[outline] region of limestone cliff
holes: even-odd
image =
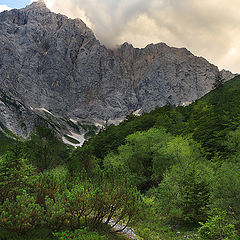
[[[32,115],[36,109],[45,109],[55,116],[61,116],[65,119],[83,120],[93,122],[99,122],[111,119],[120,119],[139,108],[143,112],[148,112],[156,107],[168,104],[179,105],[196,100],[211,90],[216,76],[219,72],[218,68],[203,58],[195,56],[185,48],[172,48],[163,43],[149,45],[143,49],[134,48],[131,44],[125,43],[117,49],[111,50],[102,45],[95,37],[92,31],[79,19],[72,20],[63,15],[52,13],[45,5],[43,0],[32,4],[23,9],[7,11],[0,13],[0,89],[6,96],[22,104],[30,117],[21,119],[26,126],[25,134],[20,135],[28,135],[33,126],[27,123],[32,121]],[[20,133],[16,124],[10,124],[0,108],[2,122],[8,122],[13,132]],[[228,80],[234,76],[230,73],[225,71],[223,75]],[[17,117],[13,113],[12,118]]]

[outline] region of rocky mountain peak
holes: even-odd
[[[45,10],[50,11],[47,7],[44,1],[45,0],[39,0],[37,1],[32,3],[22,10],[28,10],[26,11],[32,10],[45,11],[47,11]]]
[[[120,47],[121,48],[133,48],[133,45],[128,43],[129,42],[127,42],[123,43]]]

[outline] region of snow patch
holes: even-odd
[[[185,106],[184,107],[189,105],[193,102],[185,102],[181,104],[181,106]]]
[[[70,132],[71,134],[72,135],[68,134],[66,135],[68,136],[80,142],[78,143],[80,144],[75,144],[69,141],[64,137],[62,137],[63,142],[66,144],[71,145],[75,147],[81,147],[85,141],[84,134],[80,135],[81,134],[77,134],[73,132]]]
[[[44,108],[36,108],[34,109],[40,111],[45,112],[53,116],[55,116],[55,115],[51,113],[51,112]]]
[[[115,125],[119,125],[121,122],[125,120],[125,118],[120,118],[118,119],[113,119],[115,120],[110,119],[107,121],[107,125],[111,125],[111,124]]]
[[[133,115],[137,116],[141,116],[140,111],[143,109],[141,108],[139,109],[134,112],[133,111]]]
[[[104,125],[104,123],[95,122],[94,125],[99,128],[102,128]]]
[[[115,125],[119,125],[123,120],[124,122],[125,118],[118,118],[116,119],[109,119],[106,121],[98,122],[94,122],[94,125],[99,128],[102,128],[106,126],[107,124],[107,126],[112,124]]]
[[[70,122],[71,120],[74,124],[78,124],[78,121],[74,120],[75,119],[70,118]]]

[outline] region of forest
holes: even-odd
[[[169,106],[161,107],[137,117],[132,114],[117,126],[111,125],[101,129],[99,133],[86,141],[82,147],[74,148],[61,142],[52,130],[40,125],[27,140],[0,133],[0,239],[34,239],[89,240],[94,239],[107,240],[128,239],[127,235],[121,233],[128,228],[132,228],[137,239],[155,240],[188,239],[215,240],[221,239],[240,240],[240,75],[232,80],[218,86],[205,96],[188,106]]]

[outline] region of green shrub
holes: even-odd
[[[58,230],[64,227],[65,224],[66,226],[67,218],[65,205],[65,201],[62,195],[58,193],[54,195],[54,199],[50,198],[47,196],[46,195],[45,201],[46,211],[45,215],[45,219],[47,226],[54,230]]]
[[[211,194],[211,203],[210,205],[212,209],[218,208],[224,210],[231,219],[233,219],[234,223],[239,225],[240,227],[240,166],[235,163],[224,163],[217,171],[214,177],[211,185],[212,189]]]
[[[82,184],[78,184],[74,185],[72,189],[66,191],[65,199],[66,197],[65,204],[68,217],[67,224],[73,229],[79,228],[88,225],[88,220],[91,216],[92,218],[93,210],[93,203],[92,201],[94,192],[93,188],[94,187],[89,184],[85,184],[81,183]]]
[[[16,196],[16,201],[11,201],[10,199],[6,199],[0,209],[1,217],[1,221],[0,225],[6,229],[14,231],[18,233],[18,234],[22,234],[33,229],[42,224],[44,212],[40,205],[36,203],[34,197],[30,196],[25,192],[22,193],[24,194]]]
[[[138,212],[141,206],[141,200],[139,194],[135,189],[131,188],[127,182],[122,182],[118,185],[114,185],[108,182],[103,180],[101,185],[87,181],[76,184],[69,189],[65,189],[65,191],[61,193],[58,192],[51,197],[47,196],[45,199],[46,213],[46,221],[49,227],[53,229],[60,229],[62,225],[75,229],[83,227],[90,227],[93,229],[97,229],[104,221],[107,225],[113,218],[116,223],[122,223],[126,226],[134,222],[138,216]]]
[[[234,225],[228,222],[227,216],[225,211],[221,211],[217,210],[217,215],[210,217],[206,223],[199,223],[202,225],[199,229],[199,231],[198,231],[200,239],[205,240],[212,240],[219,239],[221,240],[225,239],[234,240],[238,239],[236,234],[235,231]]]
[[[105,157],[104,162],[104,166],[111,164],[115,166],[122,166],[122,168],[126,169],[129,177],[132,181],[141,191],[145,191],[158,183],[162,179],[164,171],[174,163],[173,159],[168,156],[161,151],[173,138],[171,134],[167,133],[165,129],[159,129],[153,128],[148,131],[144,132],[137,132],[126,137],[126,144],[119,147],[118,150],[119,154],[117,155],[112,153]]]
[[[209,180],[212,175],[212,169],[209,164],[209,163],[199,156],[197,149],[191,149],[188,145],[182,144],[185,142],[180,142],[181,144],[170,146],[167,148],[172,151],[172,156],[176,159],[177,163],[169,170],[165,174],[163,180],[156,189],[155,195],[158,206],[158,210],[160,214],[167,217],[170,222],[181,223],[189,223],[194,224],[207,219],[207,215],[210,193],[209,184]]]
[[[0,158],[0,203],[4,202],[6,198],[10,199],[15,200],[16,196],[22,193],[24,189],[30,191],[33,185],[34,185],[34,181],[36,176],[35,169],[29,162],[26,158],[22,157],[20,150],[16,147],[14,150],[10,151],[6,154]]]
[[[38,202],[43,206],[44,206],[45,197],[48,196],[53,199],[53,195],[59,192],[63,192],[66,188],[67,183],[69,182],[68,179],[68,171],[65,167],[61,166],[59,166],[55,168],[50,170],[46,170],[42,172],[38,175],[38,178],[34,187],[35,193],[36,193]]]
[[[74,176],[78,176],[79,178],[79,173],[82,173],[84,170],[87,174],[87,176],[92,177],[94,176],[96,167],[97,165],[97,161],[95,157],[96,156],[93,156],[91,149],[86,146],[84,146],[80,148],[80,147],[74,150],[68,160],[68,166],[70,173]]]
[[[90,232],[85,229],[79,229],[72,232],[73,231],[57,232],[52,234],[60,240],[105,240],[107,239],[103,236],[100,236],[98,233]]]
[[[67,145],[60,141],[55,135],[54,131],[45,127],[41,126],[40,126],[36,128],[36,134],[31,135],[29,140],[25,142],[25,152],[36,168],[41,171],[54,167],[60,164],[63,164],[65,159],[68,157],[71,150],[71,148]]]

